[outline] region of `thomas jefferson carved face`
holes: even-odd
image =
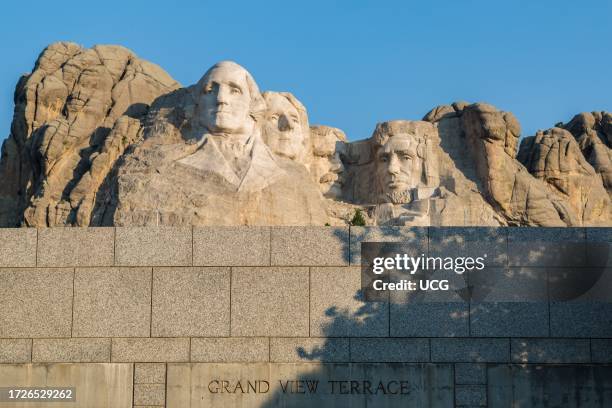
[[[287,93],[264,92],[264,100],[268,103],[263,125],[263,133],[264,141],[274,153],[297,161],[302,161],[306,148],[306,144],[308,136],[308,127],[305,109],[293,96]]]
[[[253,95],[254,88],[249,82],[250,75],[243,67],[231,62],[222,62],[217,64],[207,72],[198,84],[199,90],[199,96],[197,101],[201,123],[213,134],[223,133],[228,134],[238,134],[248,132],[253,124],[253,119],[250,115],[253,101],[259,95]]]

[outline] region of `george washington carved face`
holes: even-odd
[[[196,95],[197,111],[200,123],[212,134],[243,134],[251,131],[257,114],[262,111],[265,105],[256,84],[248,71],[236,63],[228,61],[224,61],[214,65],[197,84],[197,91]]]

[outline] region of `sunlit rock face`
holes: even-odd
[[[421,120],[392,120],[373,125],[371,138],[351,142],[340,128],[311,124],[306,109],[296,96],[288,92],[262,92],[251,74],[236,62],[222,61],[210,68],[196,84],[183,88],[161,69],[119,46],[96,46],[88,50],[71,43],[55,43],[44,50],[31,73],[21,78],[16,87],[14,117],[9,137],[3,144],[0,165],[0,226],[201,225],[346,225],[360,209],[368,225],[497,226],[610,226],[612,114],[604,112],[581,113],[566,123],[521,139],[521,127],[513,114],[484,103],[459,102],[434,108]]]
[[[601,177],[604,185],[609,194],[612,190],[612,114],[607,112],[598,112],[577,114],[570,122],[562,127],[572,133],[578,144],[582,153],[588,162]]]
[[[263,96],[266,103],[266,110],[263,117],[262,124],[262,133],[263,139],[273,153],[279,156],[287,158],[306,165],[308,164],[309,156],[310,131],[308,123],[308,116],[305,108],[292,94],[285,92],[264,92]]]
[[[139,137],[140,122],[148,106],[159,96],[178,88],[179,84],[159,67],[141,59],[125,48],[116,46],[97,46],[87,50],[73,43],[56,43],[45,49],[39,57],[32,73],[24,76],[17,85],[15,93],[15,111],[10,135],[4,144],[0,172],[0,226],[88,225],[95,192],[114,163],[127,147]]]
[[[609,219],[610,199],[601,178],[583,155],[577,141],[571,133],[566,130],[556,127],[549,130],[537,132],[536,136],[524,139],[522,143],[519,158],[533,176],[545,182],[550,193],[566,206],[566,212],[572,224],[592,226],[600,225]]]
[[[343,196],[343,187],[345,183],[345,166],[342,160],[346,153],[347,137],[340,129],[320,125],[311,127],[310,134],[312,157],[310,160],[310,171],[314,181],[318,184],[321,191],[326,197],[340,200]]]
[[[174,98],[163,98],[159,105],[153,104],[144,131],[144,139],[126,156],[104,191],[108,198],[96,211],[94,219],[100,224],[134,225],[323,225],[328,222],[324,200],[317,186],[311,179],[306,167],[291,157],[273,151],[262,139],[262,126],[265,126],[267,105],[254,79],[244,68],[233,62],[222,62],[213,66],[196,85],[182,92]],[[176,125],[166,122],[168,115],[183,118],[184,122]]]

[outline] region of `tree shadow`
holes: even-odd
[[[350,265],[364,267],[361,249],[357,245],[372,239],[381,242],[395,241],[395,250],[415,249],[431,257],[456,257],[487,254],[486,268],[460,273],[436,270],[409,275],[413,279],[420,280],[448,278],[452,289],[444,293],[419,290],[409,293],[392,293],[377,301],[367,301],[363,287],[355,290],[349,306],[341,302],[329,305],[325,310],[320,332],[320,344],[295,347],[295,366],[306,366],[294,381],[345,380],[347,385],[341,389],[339,383],[332,394],[328,385],[326,398],[277,389],[261,407],[297,407],[326,406],[364,407],[425,406],[455,406],[454,378],[448,388],[443,371],[449,369],[452,377],[454,362],[488,363],[495,380],[489,384],[489,402],[498,401],[504,395],[519,406],[528,406],[530,401],[537,401],[536,406],[548,406],[556,397],[547,397],[552,390],[561,387],[575,387],[562,392],[573,396],[582,393],[593,401],[612,401],[611,384],[596,378],[603,373],[598,367],[584,366],[573,380],[567,375],[575,369],[563,367],[556,371],[555,363],[584,363],[577,349],[575,362],[559,359],[543,344],[529,341],[560,336],[551,332],[550,322],[551,304],[562,302],[580,314],[593,312],[593,301],[608,303],[606,311],[612,310],[612,296],[606,292],[612,285],[608,268],[609,243],[602,242],[586,244],[583,229],[561,233],[559,229],[525,229],[518,234],[511,228],[352,228],[345,252]],[[432,354],[428,338],[483,339],[481,338],[510,338],[514,347],[504,361],[491,360],[483,350],[473,349],[453,361]],[[421,378],[418,387],[413,381],[408,395],[371,395],[356,385],[351,388],[352,381],[361,386],[364,380],[376,383],[377,378],[386,378],[388,367],[393,367],[396,380],[406,374],[401,367],[412,367],[411,376]],[[518,384],[528,391],[524,395],[507,391]],[[408,276],[397,274],[388,278],[396,282]],[[567,406],[592,406],[569,401]],[[425,344],[426,353],[419,354],[419,344]],[[577,304],[581,302],[587,306],[584,311]],[[351,374],[333,378],[339,372]],[[605,328],[607,322],[593,323]],[[333,366],[341,367],[342,371],[334,372]],[[345,236],[337,231],[338,239]],[[519,339],[526,339],[522,347]],[[564,325],[571,326],[569,319]]]

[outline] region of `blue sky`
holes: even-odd
[[[419,119],[434,106],[459,100],[488,102],[515,113],[522,125],[525,136],[570,118],[580,111],[612,110],[612,2],[608,0],[578,2],[562,0],[498,1],[315,1],[299,2],[259,1],[189,1],[185,2],[121,1],[88,2],[65,0],[61,2],[5,2],[0,19],[0,40],[3,57],[0,66],[0,141],[9,134],[13,107],[12,94],[20,74],[30,71],[39,52],[49,43],[66,39],[88,47],[97,44],[121,44],[133,50],[141,57],[157,63],[184,85],[193,84],[216,60],[233,59],[251,71],[262,90],[290,91],[308,107],[311,122],[343,128],[351,140],[369,137],[377,122],[395,119]]]

